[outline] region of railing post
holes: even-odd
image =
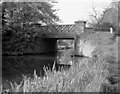
[[[77,34],[75,39],[74,42],[74,55],[81,55],[79,51],[79,45],[78,47],[79,39],[79,35],[85,31],[85,29],[86,21],[75,21],[75,33]]]

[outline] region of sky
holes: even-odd
[[[61,24],[74,24],[75,21],[81,20],[88,21],[90,20],[90,16],[89,15],[93,13],[92,5],[93,7],[94,5],[94,8],[100,12],[102,12],[104,8],[108,6],[112,0],[55,0],[55,1],[59,2],[55,4],[54,8],[57,9],[58,9],[57,14],[62,21],[63,22],[58,22]],[[1,3],[3,0],[0,0]]]
[[[112,0],[56,0],[58,1],[57,5],[56,3],[54,8],[58,9],[57,14],[60,18],[62,21],[62,23],[60,21],[60,24],[70,24],[74,24],[75,21],[82,20],[87,21],[91,18],[90,17],[89,15],[93,13],[92,5],[93,6],[94,6],[96,10],[99,10],[97,11],[102,12],[104,8],[108,6]]]

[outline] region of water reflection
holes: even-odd
[[[26,56],[3,56],[2,59],[2,74],[3,76],[1,77],[6,78],[13,78],[13,76],[19,76],[23,74],[25,75],[29,75],[33,74],[34,70],[37,70],[38,73],[39,71],[38,76],[41,70],[41,73],[44,73],[42,72],[43,70],[42,71],[44,65],[45,66],[52,66],[55,60],[56,60],[56,56],[50,55],[43,55],[39,56],[41,55],[37,56],[30,55]]]
[[[67,62],[71,61],[71,57],[70,50],[65,50],[67,51],[59,51],[59,53],[55,55],[53,54],[38,55],[34,55],[18,56],[2,56],[2,75],[3,79],[11,79],[21,76],[23,73],[23,75],[32,76],[34,72],[35,69],[37,71],[37,75],[39,76],[43,76],[44,74],[44,72],[43,67],[46,66],[50,68],[52,68],[53,65],[56,60],[56,64],[57,63],[55,66],[57,71],[59,68],[60,67],[70,67]],[[60,60],[60,57],[62,61],[58,61]],[[60,63],[61,62],[63,63]]]

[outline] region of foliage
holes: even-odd
[[[109,22],[103,22],[101,25],[102,27],[113,28],[113,32],[114,31],[116,30],[115,25]]]
[[[49,24],[53,23],[52,24],[60,19],[53,13],[57,10],[52,9],[53,5],[47,2],[3,2],[2,7],[2,15],[3,25],[5,24],[17,26],[23,26],[31,24],[34,24],[39,22],[41,24]]]
[[[113,26],[114,31],[117,31],[118,27],[118,10],[113,7],[105,10],[106,11],[107,11],[104,16],[104,18],[102,22],[102,24],[106,23],[110,23],[111,25],[112,28]]]
[[[119,25],[118,27],[118,15],[120,15],[119,13],[120,13],[119,11],[118,13],[119,9],[119,6],[118,8],[119,3],[117,2],[113,2],[115,1],[111,2],[111,3],[108,7],[104,9],[105,10],[101,12],[103,13],[99,13],[99,10],[98,12],[94,6],[93,9],[94,13],[91,15],[90,16],[92,17],[93,21],[91,24],[93,25],[91,26],[97,27],[101,27],[99,26],[106,27],[112,27],[115,33],[116,31],[118,33],[119,32],[118,29]]]
[[[33,39],[34,41],[37,36],[38,38],[38,32],[36,32],[37,27],[43,25],[56,24],[57,21],[59,21],[59,17],[55,14],[56,10],[54,9],[53,8],[53,2],[51,1],[48,2],[4,2],[1,4],[2,8],[0,15],[1,13],[2,15],[2,32],[3,38],[2,36],[3,46],[3,51],[11,51],[15,50],[15,52],[19,49],[20,49],[20,53],[24,48],[24,46],[29,44],[30,46],[30,42],[33,42]],[[7,45],[9,46],[6,46]]]

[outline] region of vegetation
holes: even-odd
[[[35,29],[36,29],[40,26],[43,25],[56,24],[57,21],[60,21],[59,17],[55,14],[56,10],[52,8],[54,7],[53,6],[54,2],[53,2],[50,0],[48,1],[50,2],[4,2],[1,4],[2,8],[1,13],[0,13],[2,17],[2,34],[3,52],[6,51],[10,53],[19,53],[23,51],[25,46],[27,45],[31,45],[31,41],[32,43],[38,36],[38,31],[37,33]]]
[[[119,61],[116,57],[118,51],[119,50],[115,48],[118,47],[118,41],[114,40],[115,44],[113,46],[112,42],[111,45],[105,46],[104,47],[100,45],[96,52],[92,53],[97,55],[97,57],[95,57],[85,58],[77,61],[73,61],[71,66],[68,70],[64,70],[63,68],[57,71],[54,65],[53,66],[52,70],[49,70],[49,68],[44,68],[45,74],[43,77],[39,77],[36,72],[35,70],[34,72],[34,76],[32,77],[23,76],[23,78],[20,84],[16,82],[12,83],[13,82],[10,82],[11,86],[8,90],[4,89],[1,85],[0,92],[6,93],[4,92],[10,92],[14,93],[19,92],[66,92],[97,92],[110,93],[114,93],[119,91],[118,86],[120,82],[118,73],[120,70],[118,69],[118,65]],[[34,41],[36,33],[31,27],[29,30],[28,26],[31,24],[34,24],[40,21],[40,25],[45,24],[54,24],[55,21],[59,18],[53,14],[52,6],[47,3],[17,3],[13,2],[11,3],[3,3],[3,16],[2,14],[3,20],[3,26],[4,28],[2,32],[3,32],[3,37],[5,33],[6,35],[4,36],[11,35],[7,38],[3,39],[5,41],[11,39],[11,41],[6,43],[8,43],[9,44],[3,44],[3,47],[7,47],[5,46],[7,45],[8,48],[3,48],[6,50],[17,49],[14,51],[16,51],[21,48],[17,48],[19,47],[24,48],[23,46],[29,42]],[[64,57],[61,62],[65,62],[66,63],[70,61],[66,59],[68,58],[68,54],[67,53]],[[95,36],[91,38],[96,41]],[[19,44],[15,45],[15,44],[21,42],[19,41],[24,41]],[[106,42],[105,40],[100,43],[104,43],[103,44]],[[31,18],[32,16],[31,20],[28,16],[29,14]],[[13,38],[11,34],[15,34]],[[9,45],[14,45],[15,46],[11,46]],[[42,12],[38,12],[38,10],[40,11]],[[112,51],[114,52],[116,53],[112,53]],[[110,49],[110,51],[107,50]],[[11,10],[16,10],[14,11]],[[112,46],[113,48],[110,47]]]
[[[93,13],[90,15],[91,19],[90,25],[92,25],[94,27],[99,27],[97,28],[101,27],[108,28],[112,27],[114,32],[117,34],[119,34],[120,31],[119,30],[118,21],[119,17],[120,13],[119,15],[120,12],[118,12],[120,9],[119,4],[120,6],[120,3],[116,0],[112,0],[111,4],[107,7],[101,12],[98,10],[97,11],[97,7],[93,6],[92,9],[93,7]]]
[[[42,25],[45,24],[52,24],[59,20],[58,16],[56,16],[55,12],[56,10],[52,8],[53,6],[53,5],[52,1],[48,1],[50,2],[3,2],[2,5],[2,23],[3,27],[5,25],[12,26],[10,25],[15,26],[21,26],[19,27],[25,28],[26,24],[27,25],[38,23]]]
[[[91,58],[89,59],[85,59],[81,61],[76,64],[72,65],[70,69],[66,71],[62,70],[60,73],[60,71],[56,71],[53,65],[53,70],[47,70],[47,68],[45,68],[46,75],[42,78],[37,76],[35,70],[34,72],[34,76],[33,78],[24,76],[23,81],[19,84],[15,83],[11,83],[11,89],[7,90],[10,92],[108,92],[107,87],[110,91],[109,92],[116,92],[115,89],[117,89],[117,85],[111,85],[109,81],[105,78],[107,78],[109,74],[108,67],[109,69],[109,64],[102,59],[100,58]]]
[[[18,85],[16,82],[15,84],[11,83],[11,92],[86,92],[84,91],[89,92],[87,91],[98,92],[100,89],[100,87],[103,82],[106,82],[105,77],[108,75],[107,68],[108,67],[104,68],[103,65],[105,66],[105,63],[99,59],[96,63],[96,58],[93,58],[91,59],[81,61],[77,64],[72,66],[69,70],[65,71],[64,70],[60,72],[61,71],[55,71],[53,65],[53,69],[52,71],[45,69],[46,73],[46,75],[42,78],[37,76],[36,73],[37,72],[34,72],[34,76],[35,77],[31,78],[24,77],[23,81]]]
[[[103,53],[100,49],[100,47],[98,51],[100,52],[96,52],[96,54],[100,54],[99,55],[98,57],[85,58],[80,60],[77,61],[79,62],[73,62],[71,67],[67,70],[61,69],[60,71],[56,71],[55,66],[53,66],[52,70],[48,70],[48,68],[44,68],[45,72],[45,75],[42,77],[37,76],[36,71],[34,71],[34,77],[31,77],[23,76],[23,79],[20,84],[14,83],[11,82],[11,88],[8,89],[8,92],[48,92],[99,92],[108,93],[112,94],[116,92],[119,92],[118,86],[120,82],[118,72],[119,72],[118,65],[119,62],[117,57],[116,59],[117,51],[116,46],[118,45],[117,42],[118,41],[114,41],[115,44],[113,46],[113,44],[106,47],[102,47],[101,49],[105,51]],[[108,51],[108,49],[112,49],[109,47],[112,47],[114,53]],[[4,92],[6,91],[4,90],[3,90]],[[95,52],[93,53],[95,54]]]

